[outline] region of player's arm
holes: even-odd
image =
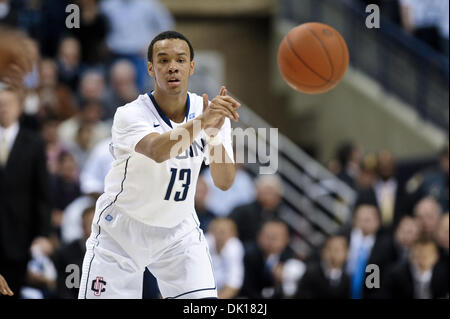
[[[237,102],[230,97],[219,96],[212,100],[210,107],[203,114],[171,131],[162,134],[156,133],[152,133],[146,136],[137,143],[135,150],[159,163],[163,162],[184,152],[193,142],[196,137],[200,134],[201,130],[212,126],[221,118],[227,117],[231,119],[236,120],[232,105]],[[204,103],[208,103],[208,98],[205,94],[204,99]]]
[[[11,296],[15,294],[12,292],[5,279],[1,274],[0,276],[0,293],[4,295],[8,295]]]
[[[227,153],[223,144],[213,145],[215,143],[209,143],[209,151],[210,173],[214,183],[216,187],[224,191],[228,190],[232,186],[234,182],[236,171],[234,162],[229,157]],[[217,129],[220,129],[224,123],[225,117],[223,117],[212,127],[216,130],[212,130],[206,127],[205,132],[210,139],[212,138],[214,139],[215,134],[210,134],[211,131],[217,133]],[[220,96],[230,98],[232,97],[227,96],[227,91],[225,87],[221,87]],[[236,108],[240,107],[240,104],[236,102],[238,104],[233,104],[236,120],[239,117],[236,111]]]

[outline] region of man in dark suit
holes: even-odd
[[[392,231],[395,229],[402,217],[407,213],[405,210],[405,197],[404,188],[396,177],[396,166],[395,159],[391,151],[387,150],[381,150],[377,155],[377,178],[374,184],[368,188],[359,190],[358,195],[357,203],[369,203],[378,207],[381,218],[381,226],[385,229]]]
[[[402,262],[395,265],[391,270],[388,276],[383,292],[383,297],[388,298],[411,299],[427,299],[448,298],[449,294],[448,275],[448,263],[439,258],[439,252],[436,244],[432,239],[425,237],[417,240],[412,247],[407,262]]]
[[[346,236],[350,244],[349,255],[347,263],[347,273],[351,276],[352,292],[352,298],[357,299],[361,298],[370,299],[379,297],[379,288],[369,288],[365,285],[366,275],[366,266],[372,264],[378,266],[380,273],[380,285],[382,285],[388,268],[394,261],[396,257],[394,246],[390,237],[386,234],[380,231],[381,220],[380,215],[376,206],[368,204],[362,204],[356,207],[355,213],[353,219],[353,228],[349,231],[344,231],[342,235]]]
[[[350,278],[345,271],[345,265],[348,254],[348,244],[347,239],[343,236],[331,236],[326,241],[321,251],[321,258],[320,262],[309,264],[305,273],[299,282],[296,294],[296,298],[301,299],[350,299]]]
[[[50,222],[50,207],[49,184],[44,145],[38,136],[20,127],[19,118],[22,112],[20,89],[2,85],[0,92],[0,272],[7,280],[16,297],[20,296],[20,289],[25,277],[30,245],[35,238],[48,235]]]

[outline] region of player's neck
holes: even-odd
[[[186,115],[186,108],[185,110],[187,96],[187,92],[180,94],[172,95],[162,94],[159,90],[155,89],[153,95],[160,108],[168,118],[174,122],[183,122]]]

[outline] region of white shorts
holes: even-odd
[[[79,293],[79,299],[93,298],[134,299],[142,299],[143,275],[146,266],[156,278],[161,294],[165,298],[195,299],[200,298],[217,298],[217,293],[208,246],[195,214],[187,218],[180,224],[172,228],[155,227],[144,224],[119,211],[111,199],[106,198],[103,194],[97,202],[96,211],[93,222],[91,234],[86,244],[87,249],[84,260]]]

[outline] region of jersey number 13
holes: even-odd
[[[191,170],[189,169],[180,169],[179,171],[175,168],[171,168],[171,176],[167,191],[164,199],[166,200],[170,200],[171,195],[175,180],[176,180],[177,173],[179,172],[178,176],[178,180],[182,181],[183,182],[182,186],[183,188],[183,192],[179,191],[175,192],[174,196],[174,200],[177,201],[183,201],[186,199],[191,179]]]

